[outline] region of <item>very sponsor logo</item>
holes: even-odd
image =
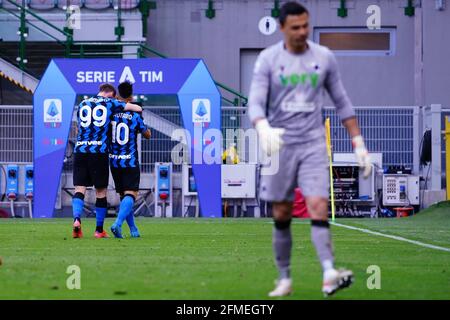
[[[316,88],[318,84],[319,78],[319,74],[314,72],[310,73],[300,73],[302,74],[293,73],[289,75],[280,75],[280,80],[282,85],[285,86],[295,86],[300,85],[298,84],[304,85],[308,83],[314,88]]]

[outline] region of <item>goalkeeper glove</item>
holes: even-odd
[[[271,127],[267,119],[261,119],[256,123],[255,127],[258,133],[259,142],[261,147],[266,154],[270,156],[278,152],[281,148],[284,142],[281,136],[284,133],[285,129],[281,128],[275,128]]]
[[[372,167],[371,164],[370,156],[366,147],[362,136],[360,135],[359,135],[352,138],[352,143],[357,161],[361,169],[363,169],[363,177],[366,178],[370,175]]]

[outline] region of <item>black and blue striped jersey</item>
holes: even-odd
[[[143,133],[147,131],[147,127],[144,123],[143,119],[140,113],[129,111],[114,114],[111,122],[112,132],[111,130],[110,151],[109,157],[111,167],[120,168],[139,167],[139,162],[137,146],[137,137],[138,133]]]
[[[74,152],[77,153],[108,153],[109,137],[110,124],[113,114],[124,110],[126,103],[113,98],[107,98],[99,96],[95,96],[84,100],[79,104],[77,113],[78,127],[77,141],[76,142]]]

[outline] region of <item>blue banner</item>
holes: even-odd
[[[53,59],[49,65],[34,94],[34,186],[35,190],[34,205],[34,215],[38,218],[52,218],[53,214],[70,127],[75,101],[77,94],[96,94],[100,84],[108,82],[116,86],[123,81],[133,82],[135,94],[177,94],[184,125],[190,136],[188,143],[190,149],[194,175],[196,180],[202,217],[221,217],[221,139],[214,138],[214,133],[220,133],[221,122],[220,94],[210,74],[202,60],[194,59]]]
[[[199,62],[199,59],[167,59],[150,58],[146,59],[53,59],[57,66],[63,71],[66,78],[76,92],[86,94],[94,94],[98,92],[99,85],[103,83],[110,83],[117,86],[120,82],[128,81],[133,83],[133,91],[137,94],[176,94],[180,89],[196,67]]]

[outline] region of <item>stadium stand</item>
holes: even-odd
[[[128,10],[137,8],[139,5],[140,0],[113,0],[113,7],[116,9],[120,6],[121,9]]]
[[[56,1],[54,0],[29,0],[29,7],[33,9],[40,10],[50,10],[55,8],[56,6]]]
[[[66,10],[68,6],[73,5],[83,8],[85,0],[57,0],[57,7],[61,9]]]
[[[5,0],[1,2],[1,5],[2,7],[8,9],[12,9],[17,10],[17,6]],[[20,5],[23,3],[26,5],[24,6],[28,6],[30,2],[30,0],[11,0],[11,1]]]
[[[85,0],[85,7],[88,9],[98,10],[107,9],[111,7],[111,3],[110,0]]]

